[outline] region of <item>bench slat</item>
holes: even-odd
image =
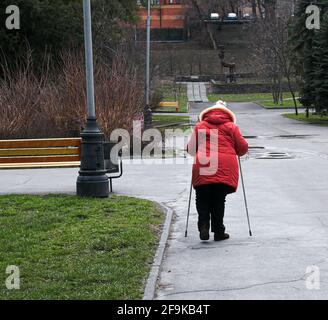
[[[160,102],[158,106],[161,107],[177,107],[179,106],[178,102]]]
[[[64,148],[61,147],[57,148],[33,148],[11,149],[0,149],[0,157],[19,156],[35,156],[66,155],[79,155],[80,153],[80,148],[78,147],[68,147]]]
[[[157,107],[165,107],[163,108],[174,107],[176,110],[176,112],[179,112],[179,103],[177,102],[171,102],[163,101],[165,102],[160,102]]]
[[[55,162],[35,163],[25,163],[5,164],[0,164],[0,170],[4,170],[27,169],[36,169],[57,168],[75,168],[80,167],[80,161],[73,161],[69,162],[59,162],[61,163]]]
[[[76,161],[80,161],[80,156],[78,155],[73,155],[71,156],[67,155],[69,156],[46,156],[42,157],[42,156],[21,157],[4,157],[0,158],[0,163],[29,163],[48,162],[65,162]]]
[[[79,147],[81,144],[81,138],[63,138],[59,139],[56,138],[52,139],[38,139],[16,140],[0,140],[0,149],[8,149],[15,148],[13,149],[22,148],[38,148],[61,147],[68,147],[72,146]]]

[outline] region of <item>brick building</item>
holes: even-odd
[[[167,41],[177,41],[184,40],[186,36],[186,31],[187,19],[186,14],[187,6],[184,0],[152,0],[151,14],[152,18],[151,22],[152,36],[152,40]],[[148,1],[137,1],[140,5],[139,14],[141,21],[138,28],[141,33],[146,29],[147,9],[140,4]]]

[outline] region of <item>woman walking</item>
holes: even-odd
[[[193,182],[193,186],[196,191],[196,205],[198,213],[198,227],[201,240],[209,240],[210,236],[209,233],[211,224],[211,230],[214,234],[214,240],[219,241],[229,239],[229,234],[225,233],[224,219],[226,196],[237,191],[239,176],[239,170],[237,156],[244,156],[248,151],[248,143],[243,137],[236,123],[236,118],[233,112],[227,108],[225,102],[219,101],[216,105],[205,110],[201,113],[199,118],[200,122],[197,123],[187,147],[189,153],[195,157],[192,176]]]

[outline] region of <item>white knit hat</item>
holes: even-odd
[[[227,107],[227,103],[223,101],[219,100],[220,101],[217,101],[215,105],[206,109],[201,112],[199,118],[202,122],[205,115],[205,114],[213,110],[220,110],[225,112],[229,115],[230,115],[234,123],[236,123],[236,117],[234,113],[229,109]]]

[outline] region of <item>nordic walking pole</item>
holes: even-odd
[[[185,237],[189,236],[188,235],[189,218],[190,216],[191,201],[192,195],[193,185],[192,176],[191,179],[190,187],[189,200],[188,208],[187,219],[186,226]],[[187,157],[186,152],[187,152],[187,148],[185,151],[185,158]]]
[[[192,182],[192,180],[190,186],[189,201],[188,207],[187,220],[186,226],[185,237],[189,236],[188,235],[188,227],[189,223],[190,211],[191,204],[192,192],[193,187]]]
[[[241,164],[241,160],[239,156],[238,156],[240,172],[241,174],[242,184],[244,197],[246,212],[248,224],[249,230],[249,234],[252,238],[252,233],[251,228],[249,214],[247,201],[245,187],[244,181],[242,168]]]

